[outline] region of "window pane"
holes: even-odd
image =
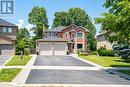
[[[8,32],[11,33],[12,33],[12,28],[8,28]]]
[[[68,32],[66,32],[66,38],[68,38]]]
[[[82,37],[82,33],[80,32],[78,32],[77,35],[77,37]]]
[[[7,31],[8,33],[7,28],[8,27],[3,27],[2,30],[2,32],[6,33]]]

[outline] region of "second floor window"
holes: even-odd
[[[12,28],[8,28],[8,32],[11,33],[12,33]]]
[[[77,37],[83,37],[83,33],[81,32],[77,32]]]
[[[0,32],[5,33],[12,33],[12,28],[8,27],[2,27]]]
[[[66,38],[68,38],[68,32],[65,33]]]
[[[74,41],[75,34],[76,33],[72,32],[72,38]]]

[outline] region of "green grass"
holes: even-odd
[[[23,56],[23,59],[20,58],[20,55],[16,55],[6,64],[4,65],[7,66],[15,66],[22,65],[26,65],[28,62],[32,57],[33,56]]]
[[[119,57],[113,57],[99,56],[93,55],[89,55],[87,56],[79,56],[79,57],[84,59],[95,63],[105,67],[130,67],[130,63],[123,62],[125,61],[123,60]]]
[[[126,74],[130,76],[130,70],[117,70],[120,72]]]
[[[0,82],[9,82],[13,80],[20,71],[22,69],[16,69],[12,68],[14,69],[1,69],[0,72]]]

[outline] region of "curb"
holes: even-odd
[[[2,66],[5,66],[14,56],[15,55],[12,56],[7,60],[5,62]]]
[[[24,84],[26,81],[31,70],[32,69],[23,68],[25,69],[22,69],[20,73],[12,80],[12,82]],[[35,61],[37,56],[33,55],[32,56],[32,57],[30,61],[25,65],[28,66],[33,66],[33,65]]]

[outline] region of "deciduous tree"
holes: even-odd
[[[29,14],[28,21],[31,25],[32,24],[36,26],[31,29],[33,30],[35,35],[35,39],[38,39],[43,37],[43,30],[48,28],[48,23],[47,14],[45,8],[43,7],[34,6],[34,7],[30,13]]]

